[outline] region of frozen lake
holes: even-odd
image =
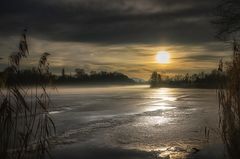
[[[189,154],[197,154],[193,157],[197,158],[202,155],[206,155],[212,158],[219,158],[219,154],[209,152],[204,149],[219,143],[218,130],[218,105],[217,101],[216,90],[198,89],[165,88],[151,89],[147,86],[115,86],[109,87],[84,87],[80,88],[76,87],[59,87],[58,92],[50,94],[56,107],[50,112],[55,122],[57,129],[57,142],[53,148],[52,153],[55,158],[68,158],[75,159],[79,158],[92,159],[97,158],[122,159],[161,158],[170,158],[174,159],[181,158],[189,158]]]

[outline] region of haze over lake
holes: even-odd
[[[53,150],[53,156],[57,156],[57,158],[120,158],[141,158],[166,157],[177,158],[177,156],[186,156],[195,152],[201,149],[200,155],[204,155],[206,146],[217,145],[219,141],[217,133],[218,123],[218,109],[216,91],[208,89],[193,89],[171,88],[149,89],[149,86],[142,85],[138,86],[117,86],[101,87],[97,88],[93,87],[59,87],[57,92],[51,94],[51,98],[56,106],[50,113],[53,117],[57,130],[57,142]],[[207,154],[209,158],[218,158],[219,148],[218,150]],[[207,137],[205,130],[210,131]]]

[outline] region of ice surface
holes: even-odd
[[[219,142],[217,133],[218,121],[218,107],[216,95],[216,91],[207,89],[189,89],[171,88],[149,89],[148,86],[123,86],[113,87],[92,87],[88,88],[68,87],[59,87],[57,93],[52,92],[51,97],[55,106],[51,113],[55,121],[58,132],[57,142],[56,143],[57,147],[53,152],[55,156],[68,155],[72,157],[73,153],[79,153],[73,155],[77,158],[89,158],[98,158],[98,153],[92,155],[92,150],[101,152],[102,148],[105,156],[113,156],[111,158],[118,158],[122,153],[122,158],[128,158],[123,155],[129,153],[131,158],[142,158],[137,155],[142,154],[144,158],[152,158],[155,156],[161,158],[165,153],[167,157],[177,158],[173,154],[187,156],[193,147],[201,149],[207,143],[204,132],[206,128],[210,130],[210,143],[214,144]],[[117,150],[120,152],[113,153],[113,151]],[[118,157],[115,155],[120,153]]]

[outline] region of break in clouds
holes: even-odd
[[[229,50],[214,38],[214,29],[210,22],[212,19],[212,11],[219,0],[204,0],[200,1],[192,0],[116,0],[112,1],[108,0],[50,0],[2,0],[0,7],[1,28],[0,33],[0,41],[1,57],[6,58],[16,47],[18,38],[21,31],[24,27],[28,27],[30,38],[30,48],[34,53],[31,54],[32,58],[36,57],[43,51],[51,52],[54,63],[52,64],[53,70],[57,71],[64,66],[68,66],[69,71],[76,67],[82,67],[89,69],[117,71],[121,71],[131,76],[140,76],[144,78],[146,73],[156,70],[161,70],[158,66],[154,64],[154,56],[159,49],[166,49],[171,52],[174,57],[175,63],[167,68],[166,71],[184,72],[193,71],[204,71],[214,68],[219,58],[219,54],[223,57],[228,56],[226,51],[222,52],[223,49]],[[178,67],[182,61],[190,65],[184,69]],[[0,68],[5,65],[7,61],[1,61]],[[205,66],[196,66],[191,64],[196,62]],[[136,72],[129,70],[130,66],[133,70],[143,70]]]

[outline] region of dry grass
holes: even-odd
[[[220,121],[220,125],[222,136],[223,141],[225,145],[229,158],[235,159],[239,159],[240,157],[240,44],[235,41],[234,40],[233,47],[233,52],[234,52],[232,61],[226,64],[226,78],[227,76],[226,82],[221,85],[218,91],[219,107]]]
[[[1,95],[0,100],[0,155],[1,159],[14,159],[39,158],[48,153],[49,144],[49,138],[55,134],[55,127],[53,122],[50,116],[48,111],[51,105],[50,99],[46,89],[49,80],[49,66],[47,59],[48,53],[44,53],[40,59],[38,68],[36,71],[40,74],[42,78],[35,81],[35,85],[34,89],[24,88],[23,84],[28,81],[22,81],[19,75],[21,59],[27,57],[29,53],[28,48],[26,36],[26,30],[24,30],[20,40],[18,51],[9,57],[9,66],[6,70],[4,76],[5,77],[3,81],[5,87],[1,87],[0,94]]]

